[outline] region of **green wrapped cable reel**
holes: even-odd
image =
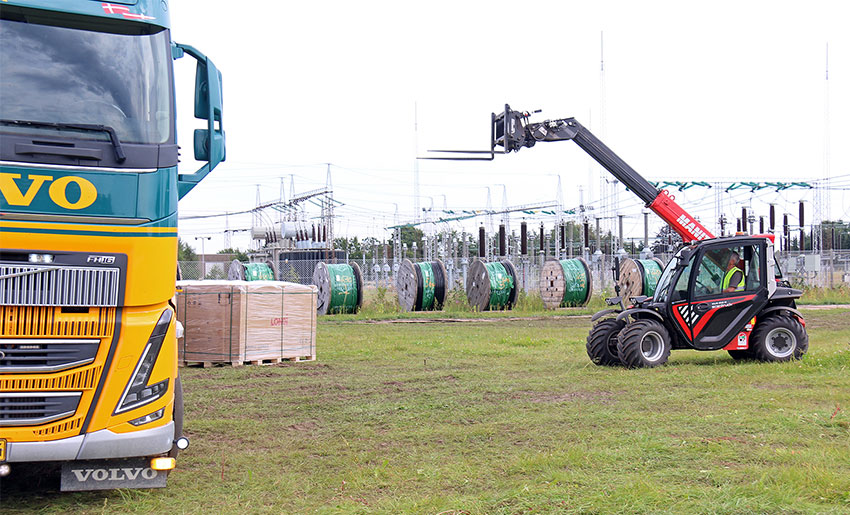
[[[356,263],[348,264],[327,264],[321,261],[316,267],[312,277],[312,283],[318,287],[317,302],[317,311],[318,315],[356,313],[362,304],[363,296],[363,286],[362,275],[359,267]]]
[[[644,259],[637,259],[625,258],[620,260],[620,277],[618,283],[620,287],[620,293],[624,299],[639,296],[651,296],[655,293],[655,288],[663,270],[663,264],[658,258]]]
[[[544,305],[548,309],[555,309],[561,307],[574,307],[586,305],[592,296],[592,279],[589,265],[581,258],[561,260],[551,259],[544,263],[539,283],[540,292]]]
[[[233,260],[228,270],[228,280],[256,281],[267,280],[271,281],[275,280],[273,269],[270,263],[242,263],[237,260]]]
[[[446,297],[446,269],[440,260],[429,262],[414,263],[406,258],[400,266],[396,282],[396,286],[399,304],[404,311],[420,311],[441,310]]]
[[[468,272],[466,287],[466,293],[470,306],[481,311],[511,309],[517,300],[518,288],[517,275],[514,267],[510,261],[505,260],[498,262],[486,263],[480,260],[475,260],[471,265]]]

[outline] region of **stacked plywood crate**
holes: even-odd
[[[313,360],[316,355],[316,287],[278,281],[180,281],[178,285],[177,307],[178,319],[184,326],[184,336],[178,343],[178,357],[182,364],[201,364],[228,363],[233,365],[251,363],[274,363],[283,359],[296,360]]]

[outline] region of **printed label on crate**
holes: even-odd
[[[269,324],[273,327],[286,326],[288,325],[288,317],[273,317],[275,318],[271,318],[271,324]]]

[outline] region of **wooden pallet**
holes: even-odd
[[[316,361],[316,355],[311,356],[286,357],[278,358],[272,358],[256,360],[240,361],[180,361],[178,366],[187,367],[209,368],[227,366],[237,367],[244,366],[262,366],[275,365],[284,362],[297,362]]]
[[[285,361],[294,362],[303,362],[316,361],[316,356],[314,355],[312,356],[292,357],[288,357],[280,358],[281,362]]]

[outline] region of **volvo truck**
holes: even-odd
[[[7,476],[26,464],[40,464],[61,473],[61,490],[164,487],[168,472],[175,467],[177,452],[189,444],[182,434],[182,389],[178,372],[174,297],[176,273],[178,202],[226,156],[222,118],[222,76],[211,61],[193,47],[172,42],[167,0],[3,0],[0,4],[0,400],[0,476]],[[192,141],[195,159],[203,164],[195,173],[178,173],[177,107],[175,100],[173,60],[186,56],[196,61],[194,117],[200,120]]]

